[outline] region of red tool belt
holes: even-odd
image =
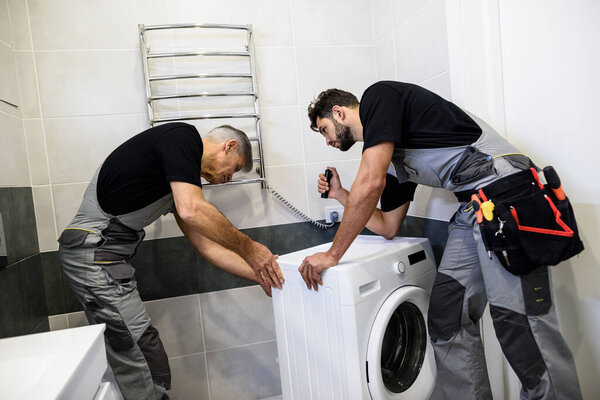
[[[479,190],[472,203],[477,214],[483,240],[488,251],[495,252],[503,266],[513,274],[523,275],[542,265],[555,265],[581,252],[584,248],[579,236],[573,211],[569,200],[560,192],[541,183],[537,171],[533,168],[502,178]],[[482,209],[488,213],[482,213]]]

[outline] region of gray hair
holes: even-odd
[[[228,140],[234,139],[238,142],[237,149],[237,153],[244,156],[245,161],[242,170],[246,172],[252,170],[253,164],[252,147],[246,133],[229,125],[223,125],[212,129],[206,134],[205,138],[215,143],[222,143]]]

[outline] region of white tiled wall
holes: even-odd
[[[375,46],[376,72],[377,80],[395,80],[418,84],[436,93],[446,99],[451,100],[452,96],[450,82],[448,44],[446,22],[446,10],[444,0],[372,0],[373,37]],[[419,187],[409,209],[409,215],[442,220],[448,220],[456,210],[457,204],[453,195],[445,190]]]
[[[264,399],[281,393],[279,370],[272,303],[259,286],[247,287],[145,302],[145,307],[158,331],[168,356],[172,374],[172,398],[185,399]],[[50,330],[71,328],[89,324],[83,312],[49,316]]]
[[[17,164],[6,170],[7,183],[27,178],[34,186],[40,244],[43,251],[57,250],[56,238],[75,213],[87,182],[107,154],[125,140],[148,127],[137,25],[194,22],[238,24],[253,24],[264,142],[266,173],[272,187],[287,197],[298,209],[314,218],[324,219],[324,205],[315,189],[316,175],[326,165],[340,166],[341,171],[356,169],[360,158],[360,145],[345,154],[326,148],[320,136],[308,129],[307,104],[322,90],[335,86],[354,92],[358,97],[377,77],[370,0],[355,0],[344,2],[257,0],[230,0],[203,2],[188,0],[135,0],[126,2],[111,0],[92,5],[78,0],[45,1],[41,0],[4,0],[6,13],[0,12],[0,21],[11,19],[11,29],[0,29],[0,38],[11,36],[14,40],[20,107],[24,130],[4,137],[14,159],[26,159],[25,144],[29,149],[29,170]],[[205,194],[237,227],[243,228],[301,221],[257,185],[243,185],[223,189],[207,188]],[[172,217],[164,217],[147,229],[147,239],[181,235]],[[182,33],[157,37],[159,46],[169,46],[172,38],[182,39],[182,46],[191,46],[192,36]],[[21,122],[0,113],[0,124],[16,131]],[[198,123],[201,133],[220,122]],[[233,39],[223,34],[218,43],[231,44]],[[189,108],[188,102],[181,102],[170,109]],[[167,72],[172,66],[163,63],[161,68]],[[243,122],[233,121],[235,125],[245,128]],[[352,184],[349,174],[345,183]],[[187,90],[179,84],[178,91]]]
[[[600,105],[598,94],[600,87],[600,48],[597,44],[600,37],[600,27],[597,23],[600,13],[600,2],[593,0],[572,1],[556,0],[550,8],[542,1],[520,2],[516,1],[500,2],[499,6],[505,100],[507,137],[541,166],[552,164],[560,175],[562,186],[573,204],[580,234],[585,246],[584,252],[553,269],[553,284],[560,325],[575,358],[577,369],[585,400],[600,398],[600,386],[597,381],[600,371],[598,335],[598,317],[600,313],[600,289],[597,283],[600,279],[600,249],[597,244],[600,233],[600,185],[596,170],[599,144],[597,116]]]
[[[19,97],[19,77],[17,73],[17,56],[14,43],[9,5],[8,0],[0,0],[0,158],[1,162],[0,175],[0,187],[31,186],[31,179],[27,153],[27,144],[23,127],[21,103]]]

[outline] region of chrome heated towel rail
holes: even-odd
[[[260,121],[258,88],[256,74],[252,25],[195,24],[147,25],[138,24],[149,122],[150,126],[176,121],[221,120],[233,119],[249,121],[255,132],[254,136],[244,128],[254,146],[255,176],[249,176],[224,184],[206,186],[214,186],[253,183],[261,183],[262,187],[266,188]],[[186,104],[182,111],[182,102],[191,102],[195,99],[214,100],[224,97],[243,98],[248,99],[244,109],[233,111],[226,104],[220,103],[221,112],[214,112],[215,107],[207,102],[200,104]],[[219,41],[219,32],[226,32],[227,39]],[[220,60],[212,65],[204,61],[212,58]],[[198,31],[206,32],[207,36],[197,35]],[[225,48],[213,49],[215,43]],[[211,32],[218,40],[210,40]],[[206,82],[206,85],[198,85],[198,81]],[[212,86],[218,88],[214,90],[205,89]],[[151,38],[158,34],[160,38]]]

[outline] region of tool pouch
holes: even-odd
[[[583,244],[580,240],[573,210],[568,198],[558,200],[550,187],[541,185],[536,170],[532,168],[513,176],[509,176],[491,184],[481,190],[480,194],[494,202],[495,206],[493,217],[491,221],[484,220],[480,225],[483,240],[488,251],[494,251],[502,264],[509,272],[518,275],[523,275],[542,265],[555,265],[583,251]],[[503,193],[502,188],[511,188]]]

